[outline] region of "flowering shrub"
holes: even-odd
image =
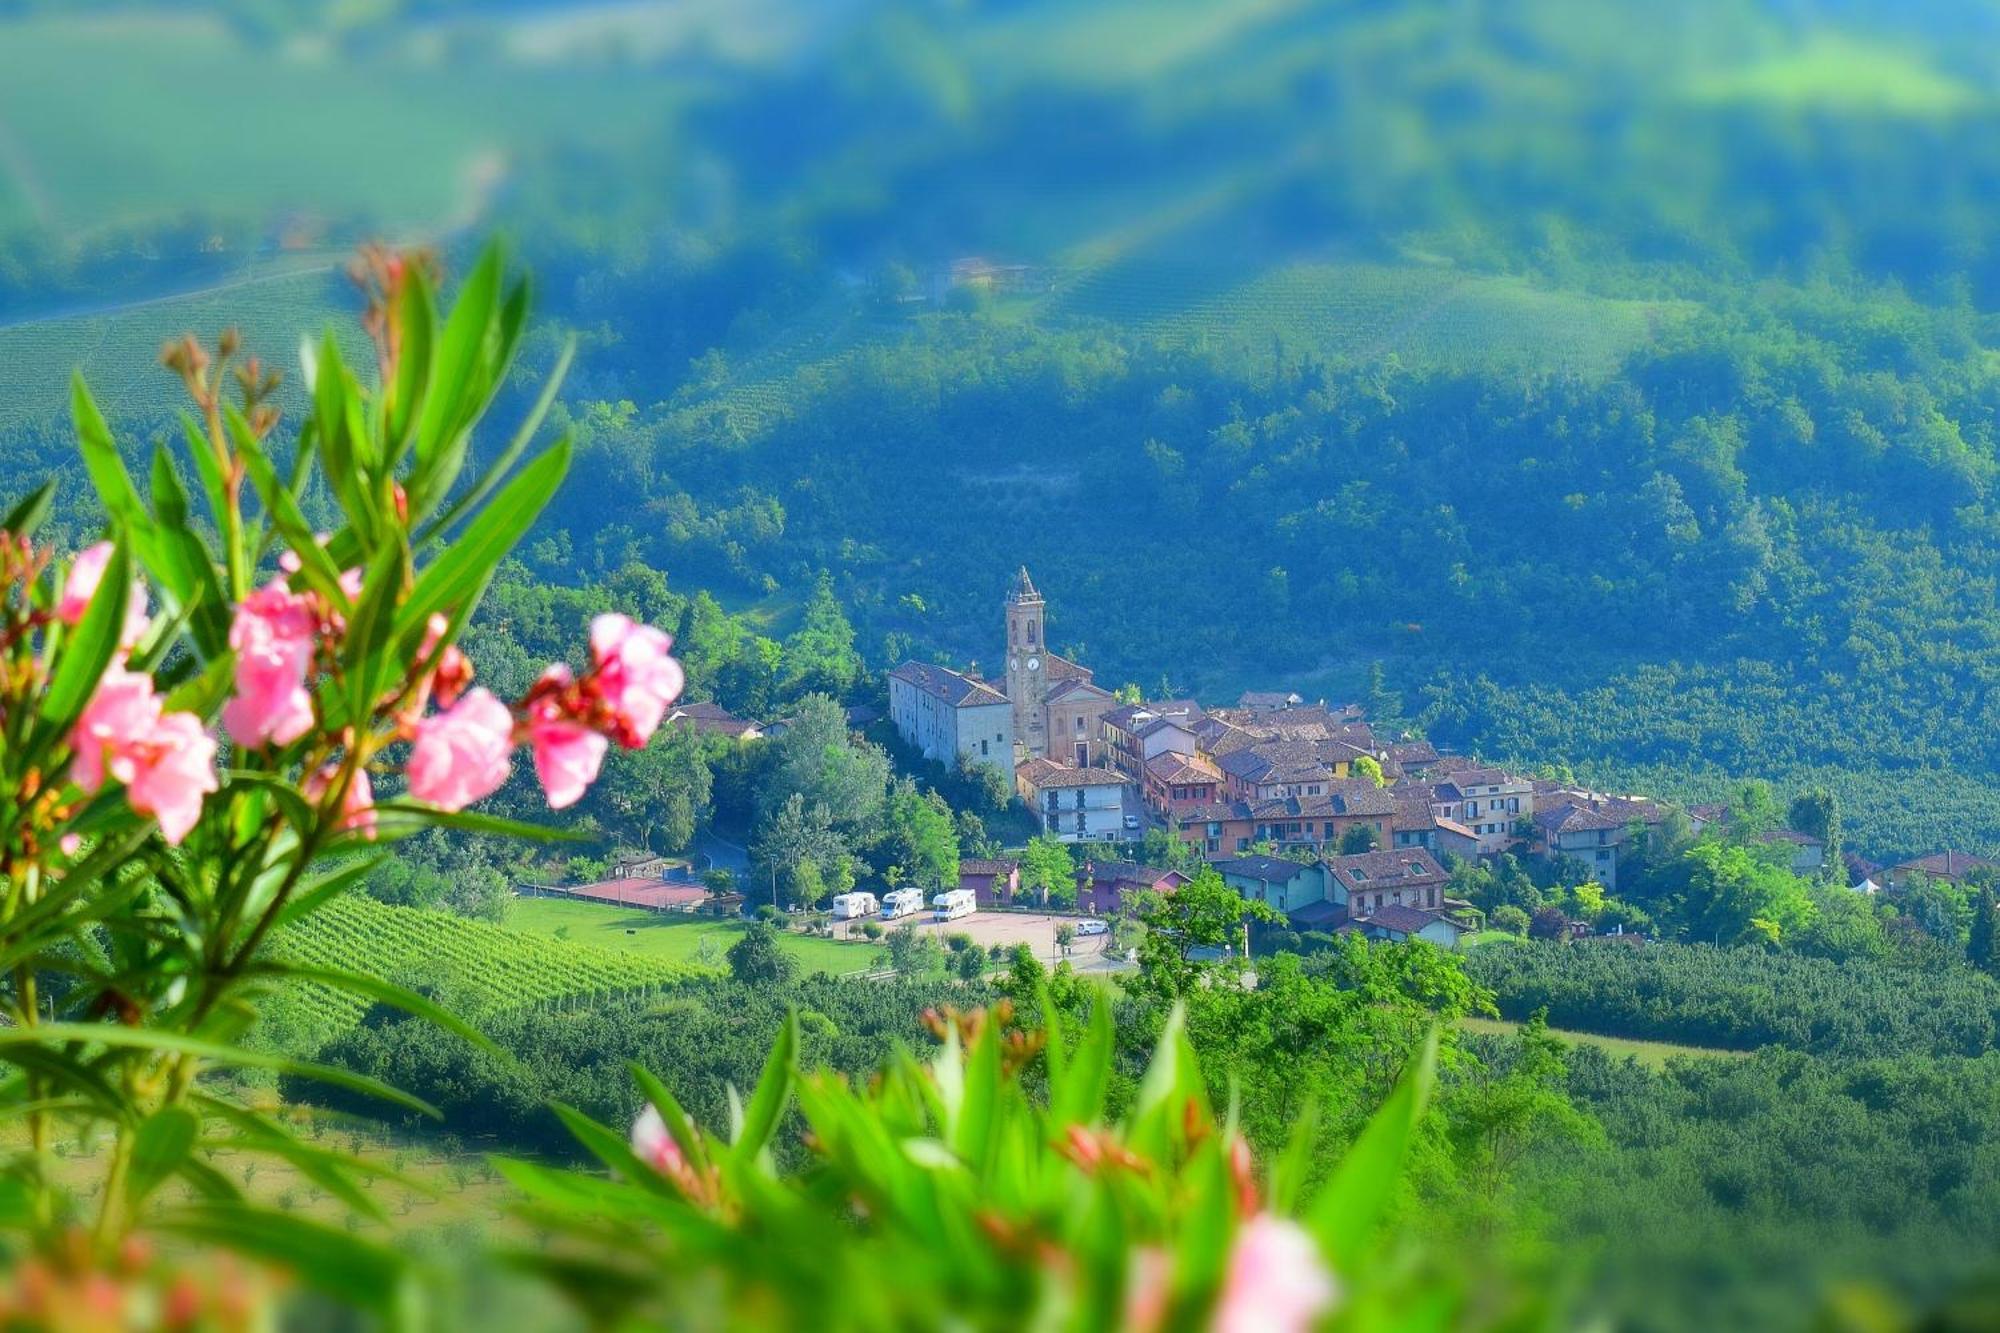
[[[734,1107],[726,1140],[693,1124],[658,1079],[634,1070],[649,1105],[627,1135],[561,1106],[557,1112],[612,1174],[596,1179],[514,1160],[501,1167],[529,1197],[528,1216],[556,1241],[526,1257],[607,1324],[836,1329],[1214,1329],[1234,1333],[1403,1325],[1420,1314],[1439,1327],[1461,1315],[1456,1292],[1394,1256],[1375,1234],[1392,1200],[1432,1078],[1437,1042],[1433,1034],[1388,1101],[1324,1184],[1311,1184],[1313,1125],[1303,1121],[1293,1146],[1263,1170],[1254,1164],[1232,1108],[1212,1108],[1176,1008],[1128,1113],[1115,1121],[1106,1113],[1115,1040],[1107,1001],[1074,1043],[1049,1028],[1017,1025],[1007,1000],[986,1011],[927,1015],[941,1046],[928,1063],[900,1054],[864,1087],[795,1069],[796,1022],[782,1033],[756,1090]],[[812,1161],[803,1172],[781,1179],[767,1150],[794,1106]]]
[[[26,1145],[9,1160],[0,1223],[21,1272],[51,1275],[35,1289],[0,1293],[20,1303],[110,1280],[139,1231],[170,1233],[280,1261],[346,1300],[394,1308],[396,1256],[296,1217],[260,1214],[207,1159],[215,1149],[277,1155],[360,1213],[377,1212],[355,1175],[371,1168],[301,1142],[204,1073],[255,1065],[331,1080],[422,1109],[421,1103],[363,1078],[245,1048],[261,992],[301,978],[400,1006],[480,1039],[417,995],[358,973],[281,962],[265,947],[276,929],[319,909],[366,875],[375,848],[431,826],[516,830],[467,809],[503,785],[524,746],[553,808],[573,804],[595,778],[608,745],[645,746],[682,686],[668,636],[613,614],[598,618],[581,672],[558,663],[520,700],[497,699],[454,645],[496,567],[548,502],[569,464],[566,440],[529,455],[569,354],[511,440],[473,474],[471,435],[503,382],[526,320],[527,290],[490,251],[471,272],[447,318],[438,313],[431,270],[420,258],[373,251],[358,264],[376,349],[373,384],[344,362],[331,334],[303,358],[312,407],[280,467],[273,375],[225,334],[213,354],[189,337],[164,355],[192,398],[181,451],[156,446],[143,493],[80,379],[73,387],[74,420],[109,531],[65,564],[34,536],[54,497],[46,486],[0,522],[0,957],[4,962],[0,1113],[25,1124]],[[52,1167],[59,1132],[99,1143],[85,1187]]]

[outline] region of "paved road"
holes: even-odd
[[[748,871],[750,864],[747,849],[712,834],[705,834],[696,839],[691,849],[697,868],[703,870],[719,868],[728,870],[739,877]]]
[[[1029,944],[1039,959],[1051,963],[1063,957],[1055,942],[1055,931],[1062,923],[1076,924],[1081,918],[1075,916],[1013,912],[979,912],[939,924],[927,910],[915,918],[904,918],[920,932],[933,934],[940,939],[955,933],[968,934],[982,949],[997,944],[1010,948],[1021,943]],[[1079,936],[1072,944],[1068,959],[1076,970],[1118,970],[1128,966],[1123,960],[1105,953],[1110,936]],[[850,932],[859,936],[861,922],[836,922],[835,929],[844,938]],[[886,926],[901,926],[904,921],[880,923]]]

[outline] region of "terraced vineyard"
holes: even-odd
[[[659,961],[639,954],[552,939],[474,921],[452,913],[388,906],[358,894],[333,901],[308,919],[285,930],[276,947],[284,955],[301,964],[368,973],[406,986],[436,991],[453,1010],[468,1019],[523,1006],[606,999],[663,990],[704,970],[694,965]],[[334,1031],[358,1020],[369,1005],[363,999],[319,985],[306,985],[303,1006],[314,1022]]]
[[[179,388],[157,362],[160,348],[169,339],[188,331],[210,341],[227,326],[239,328],[246,349],[282,371],[286,378],[284,406],[290,416],[302,405],[297,352],[301,335],[316,335],[331,320],[344,346],[359,348],[364,341],[349,288],[328,260],[243,277],[193,294],[138,303],[107,312],[0,325],[0,428],[51,426],[67,421],[69,374],[80,367],[108,417],[160,421],[178,404]]]
[[[1178,266],[1135,261],[1080,275],[1051,303],[1051,313],[1112,320],[1172,343],[1228,354],[1268,357],[1274,349],[1362,362],[1396,357],[1407,365],[1542,370],[1594,376],[1609,373],[1625,353],[1656,335],[1663,322],[1682,317],[1692,308],[1685,303],[1630,301],[1540,289],[1518,279],[1472,275],[1439,266],[1305,263],[1237,277],[1210,267]]]

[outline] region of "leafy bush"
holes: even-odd
[[[516,1159],[501,1168],[531,1199],[525,1215],[562,1244],[521,1255],[599,1316],[637,1325],[668,1323],[692,1302],[721,1303],[721,1324],[829,1329],[1091,1327],[1308,1329],[1338,1305],[1360,1326],[1386,1326],[1423,1305],[1440,1321],[1475,1317],[1451,1271],[1420,1263],[1384,1263],[1379,1224],[1393,1199],[1433,1075],[1434,1039],[1322,1187],[1309,1182],[1310,1153],[1297,1148],[1259,1171],[1229,1118],[1216,1116],[1177,1011],[1169,1020],[1128,1113],[1110,1120],[1105,1098],[1115,1040],[1109,1005],[1101,1002],[1074,1043],[1052,1028],[1017,1027],[1005,1002],[988,1011],[930,1015],[942,1047],[928,1063],[901,1056],[865,1083],[797,1073],[798,1023],[787,1023],[728,1140],[701,1129],[657,1078],[635,1072],[648,1104],[628,1135],[564,1107],[557,1112],[612,1176],[588,1179]],[[809,1137],[811,1169],[780,1176],[769,1151],[794,1099]],[[1032,1066],[1047,1093],[1031,1097],[1024,1075]]]
[[[0,520],[0,806],[0,857],[12,868],[0,941],[10,966],[0,1108],[26,1130],[6,1151],[13,1204],[0,1213],[8,1255],[26,1247],[73,1270],[129,1255],[135,1232],[234,1248],[292,1267],[306,1283],[385,1315],[397,1307],[406,1265],[400,1253],[247,1199],[211,1164],[221,1149],[279,1158],[362,1217],[382,1212],[358,1182],[368,1165],[301,1143],[262,1107],[203,1074],[229,1068],[302,1074],[421,1112],[425,1103],[351,1071],[303,1063],[244,1042],[271,990],[307,986],[418,1013],[476,1045],[485,1039],[426,997],[331,957],[313,963],[271,947],[286,926],[302,933],[369,874],[378,848],[432,828],[533,832],[465,809],[503,786],[523,744],[552,807],[579,799],[612,740],[635,749],[651,737],[682,682],[664,635],[613,615],[593,622],[588,669],[552,668],[511,704],[472,684],[473,668],[455,644],[504,556],[540,514],[569,467],[566,439],[523,462],[560,379],[561,364],[523,426],[473,474],[471,432],[504,382],[527,318],[528,291],[489,250],[442,319],[424,261],[375,251],[359,265],[376,353],[369,375],[348,368],[331,332],[305,358],[311,410],[290,460],[276,455],[277,379],[226,332],[212,351],[185,337],[163,355],[192,398],[183,451],[156,443],[142,492],[81,378],[72,387],[73,418],[110,535],[62,565],[35,538],[55,499],[51,482]],[[43,1168],[57,1126],[105,1144],[81,1172],[60,1176]],[[307,507],[332,530],[316,536]]]
[[[1466,972],[1493,991],[1502,1014],[1519,1020],[1544,1007],[1555,1026],[1612,1035],[1732,1048],[1779,1044],[1810,1052],[1859,1056],[1891,1056],[1913,1053],[1972,1056],[2000,1048],[2000,982],[1967,967],[1905,968],[1857,959],[1838,962],[1793,954],[1700,945],[1653,944],[1638,948],[1602,942],[1573,945],[1535,943],[1506,949],[1481,948],[1468,955]]]

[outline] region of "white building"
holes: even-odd
[[[931,759],[950,765],[961,759],[1009,774],[1013,767],[1013,708],[1007,697],[991,686],[948,668],[908,661],[889,673],[890,719],[903,739]]]
[[[1113,841],[1137,838],[1140,832],[1126,826],[1127,796],[1132,780],[1117,770],[1100,767],[1080,768],[1035,758],[1024,763],[1016,771],[1016,786],[1025,801],[1035,810],[1046,835],[1065,842]]]

